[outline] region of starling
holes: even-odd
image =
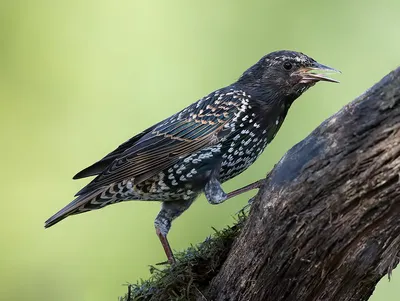
[[[235,83],[215,91],[168,118],[154,125],[135,136],[121,145],[102,159],[75,175],[74,179],[96,176],[91,182],[76,194],[76,199],[47,220],[44,227],[50,227],[68,216],[102,208],[111,204],[129,200],[152,201],[162,202],[160,211],[155,220],[156,231],[170,263],[174,263],[174,258],[167,237],[172,221],[188,208],[203,191],[209,203],[216,204],[223,202],[230,196],[223,191],[221,184],[246,170],[258,157],[273,139],[281,126],[292,103],[305,91],[319,81],[339,82],[326,76],[326,72],[339,72],[334,69],[320,64],[308,56],[298,52],[282,50],[270,53],[262,58],[245,72]],[[240,192],[256,187],[251,185]]]

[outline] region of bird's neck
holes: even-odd
[[[269,87],[264,84],[261,84],[257,82],[243,84],[239,82],[234,85],[235,90],[243,90],[246,94],[251,96],[251,102],[259,109],[263,111],[278,111],[282,114],[286,115],[287,112],[292,104],[300,95],[294,94],[285,94],[282,90],[275,87]]]
[[[280,91],[276,89],[263,86],[251,85],[246,85],[236,85],[234,90],[241,90],[250,96],[249,106],[247,114],[250,116],[254,116],[255,122],[260,125],[260,129],[267,129],[266,131],[262,131],[260,135],[266,136],[268,141],[272,141],[283,122],[291,105],[298,96],[299,95],[285,95]]]

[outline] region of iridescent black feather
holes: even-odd
[[[70,215],[101,208],[114,203],[127,200],[154,200],[163,202],[162,208],[155,222],[156,228],[168,256],[172,256],[166,238],[172,220],[185,211],[200,193],[205,192],[209,202],[214,204],[222,202],[227,198],[220,184],[244,171],[254,162],[276,135],[293,101],[319,80],[335,81],[320,74],[313,74],[308,71],[315,69],[334,70],[318,63],[304,54],[290,51],[278,51],[265,56],[256,64],[245,72],[237,82],[210,94],[170,117],[151,127],[127,141],[102,159],[75,175],[74,179],[97,175],[91,182],[78,192],[75,200],[46,221],[45,227],[49,227]]]

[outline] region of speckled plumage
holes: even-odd
[[[259,62],[244,73],[238,81],[229,86],[213,92],[179,112],[140,133],[120,146],[101,160],[77,174],[74,178],[79,178],[96,175],[95,179],[77,193],[77,198],[47,221],[45,226],[49,227],[68,216],[100,208],[125,200],[162,201],[162,208],[154,223],[169,260],[174,261],[166,237],[173,219],[187,209],[200,193],[204,192],[209,202],[215,204],[223,202],[227,197],[221,187],[222,183],[240,174],[254,162],[276,135],[293,101],[318,80],[335,81],[319,74],[308,73],[312,69],[335,70],[319,64],[303,54],[289,51],[278,51],[263,57]],[[285,68],[290,64],[290,69]]]

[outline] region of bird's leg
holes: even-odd
[[[228,195],[224,192],[219,181],[216,177],[212,176],[208,182],[206,184],[204,190],[205,195],[207,199],[210,204],[219,204],[225,201],[226,200]]]
[[[208,177],[208,181],[205,185],[204,190],[205,195],[207,199],[210,204],[219,204],[223,202],[227,199],[227,195],[223,190],[221,184],[219,180],[219,174],[222,161],[220,160],[215,163],[215,161]]]
[[[167,235],[171,227],[172,221],[176,218],[188,208],[193,202],[194,198],[188,200],[166,201],[162,203],[162,207],[160,211],[155,220],[156,233],[159,238],[164,250],[168,260],[168,263],[173,264],[175,263],[175,259],[169,243],[167,239]]]
[[[218,179],[213,173],[210,179],[206,184],[204,190],[205,195],[210,204],[219,204],[229,199],[246,192],[251,190],[260,188],[265,180],[263,179],[259,180],[255,182],[233,191],[227,194],[224,192]]]
[[[167,258],[169,264],[173,264],[175,263],[175,259],[169,243],[166,235],[162,234],[161,229],[156,227],[156,233],[162,245]]]
[[[265,179],[260,179],[260,180],[233,191],[227,194],[226,200],[227,199],[229,199],[246,192],[251,190],[260,188],[263,183],[264,183]]]

